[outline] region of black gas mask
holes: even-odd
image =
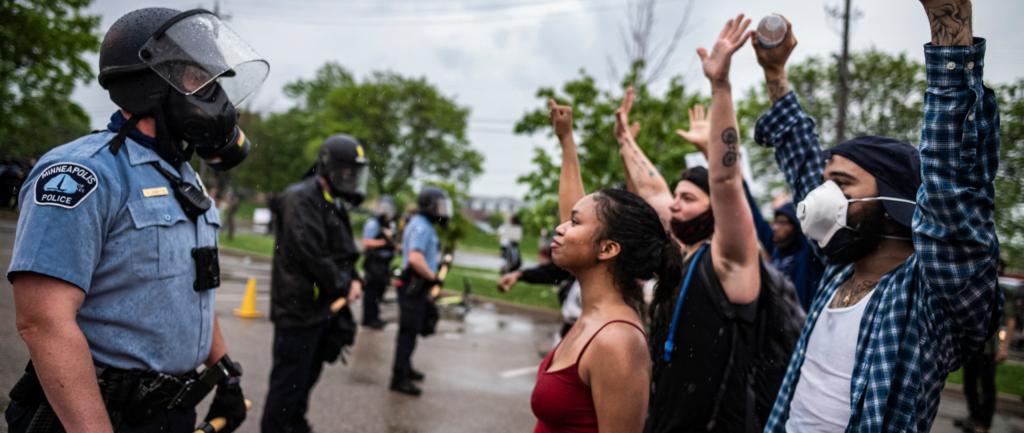
[[[248,140],[237,124],[238,116],[234,107],[261,84],[269,72],[269,64],[214,14],[204,10],[180,12],[168,9],[152,8],[133,12],[118,20],[105,37],[100,56],[100,84],[110,91],[112,100],[132,115],[110,147],[115,154],[129,131],[144,117],[153,117],[156,129],[156,152],[165,160],[175,166],[187,161],[196,153],[215,171],[224,171],[236,166],[244,160],[250,148]]]
[[[246,136],[237,125],[238,114],[222,88],[217,82],[212,82],[203,88],[190,95],[184,95],[176,91],[170,91],[164,104],[164,116],[170,135],[179,137],[202,158],[207,165],[216,171],[225,171],[238,165],[246,158],[250,148],[250,144]]]

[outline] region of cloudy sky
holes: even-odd
[[[581,67],[598,79],[601,87],[610,87],[610,63],[622,72],[627,66],[621,40],[628,0],[289,0],[222,0],[220,10],[230,16],[229,25],[271,63],[271,72],[261,89],[244,103],[265,112],[286,109],[294,103],[282,95],[282,85],[301,77],[309,77],[326,61],[337,61],[361,78],[376,70],[390,70],[409,76],[424,76],[459,103],[472,108],[469,137],[473,146],[485,155],[484,174],[473,182],[471,193],[488,196],[521,196],[526,190],[514,180],[531,169],[532,147],[557,148],[556,141],[545,136],[522,137],[510,133],[515,121],[525,112],[544,104],[533,95],[540,86],[557,86],[577,76]],[[841,42],[823,8],[838,5],[842,0],[695,0],[687,31],[661,84],[673,75],[681,75],[689,88],[709,93],[694,49],[711,45],[727,19],[742,11],[756,20],[771,13],[782,13],[792,22],[799,42],[791,61],[838,51]],[[889,52],[906,52],[912,59],[923,60],[922,44],[929,40],[928,22],[918,0],[852,0],[863,17],[854,24],[852,50],[875,46]],[[1002,84],[1024,76],[1024,32],[1021,28],[1024,0],[990,0],[975,3],[974,18],[975,34],[989,39],[985,81]],[[143,0],[96,0],[88,11],[102,15],[101,33],[120,16],[137,8],[159,6],[187,9],[198,7],[213,8],[212,0]],[[97,84],[79,87],[73,98],[89,112],[94,128],[104,128],[115,107]],[[736,54],[732,69],[733,89],[744,90],[764,80],[748,45]],[[657,9],[655,40],[666,40],[682,18],[688,0],[660,0]]]

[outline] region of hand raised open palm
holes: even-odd
[[[677,130],[676,133],[694,145],[706,156],[707,154],[707,148],[710,136],[710,127],[711,111],[706,111],[702,105],[698,104],[688,110],[690,130]]]
[[[702,62],[705,76],[714,84],[728,82],[732,55],[753,35],[754,31],[746,31],[752,21],[748,19],[744,20],[744,15],[740,14],[734,19],[730,19],[726,24],[714,45],[710,55],[704,47],[698,48],[697,52]]]

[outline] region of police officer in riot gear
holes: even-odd
[[[393,237],[395,224],[393,220],[395,210],[394,199],[389,195],[382,195],[377,202],[374,217],[367,220],[363,228],[363,244],[365,252],[363,267],[367,283],[365,295],[363,299],[363,325],[376,329],[382,329],[386,324],[379,316],[379,304],[390,281],[390,271],[389,267],[395,252],[395,246]]]
[[[401,284],[397,287],[400,312],[400,323],[390,389],[406,394],[417,396],[421,394],[421,390],[411,382],[424,379],[423,373],[414,370],[411,364],[411,358],[416,345],[416,337],[421,333],[431,301],[431,288],[444,282],[438,280],[437,273],[439,265],[439,239],[432,224],[437,224],[443,227],[447,225],[453,213],[453,204],[446,191],[436,186],[428,186],[423,188],[417,200],[418,214],[412,217],[403,231],[402,250],[403,255]]]
[[[287,188],[278,199],[275,253],[273,259],[271,291],[271,319],[274,323],[273,364],[262,422],[262,432],[307,432],[311,430],[305,417],[311,389],[318,379],[325,360],[326,347],[332,340],[328,331],[340,316],[331,311],[331,304],[342,297],[350,303],[359,297],[363,283],[354,266],[360,254],[354,242],[349,215],[343,202],[356,205],[364,200],[366,192],[367,159],[359,142],[346,134],[336,134],[325,139],[319,151],[313,175]]]
[[[241,367],[230,359],[214,313],[214,289],[220,285],[216,235],[221,222],[194,170],[186,163],[195,151],[217,170],[227,170],[242,161],[250,146],[235,122],[234,106],[264,80],[269,65],[211,12],[151,8],[130,12],[112,25],[101,45],[99,82],[121,109],[113,114],[107,131],[97,132],[51,150],[40,159],[28,177],[19,201],[22,205],[8,278],[13,284],[18,329],[32,356],[28,368],[10,394],[12,401],[6,410],[9,431],[77,431],[192,432],[196,425],[195,405],[216,387],[216,394],[206,420],[222,416],[227,422],[222,432],[233,432],[245,418],[246,408],[239,381]]]

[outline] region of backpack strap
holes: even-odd
[[[706,242],[697,252],[692,260],[677,299],[675,309],[669,331],[666,341],[663,355],[665,362],[670,362],[674,346],[673,341],[677,323],[686,292],[690,284],[695,268],[699,261],[702,255],[709,246]]]

